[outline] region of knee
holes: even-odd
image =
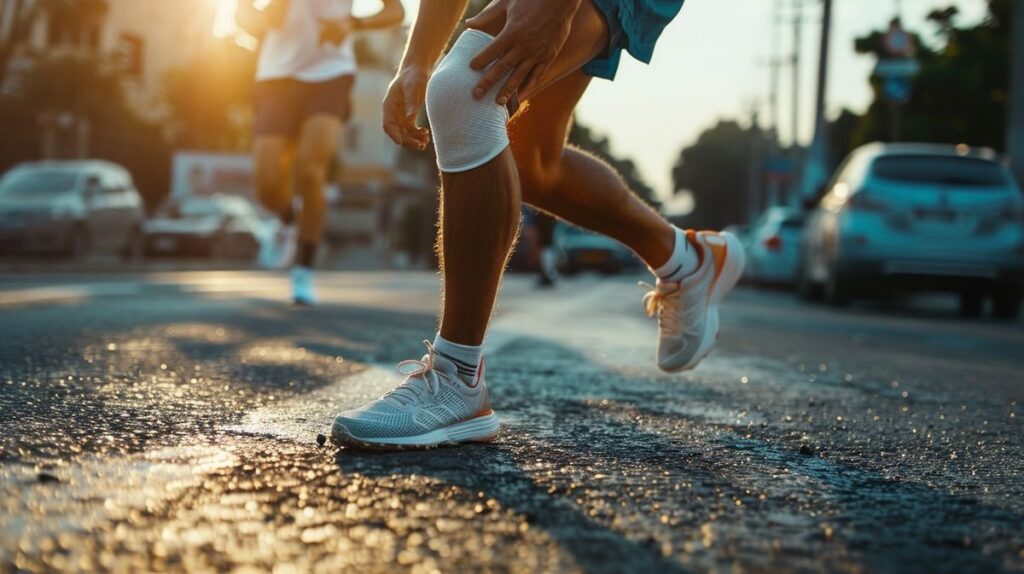
[[[300,158],[296,167],[296,177],[300,193],[307,194],[313,191],[319,191],[325,182],[327,173],[327,167],[319,162]]]
[[[426,105],[435,144],[439,168],[445,172],[458,172],[470,170],[490,161],[510,145],[507,131],[508,111],[494,101],[496,88],[479,99],[473,98],[473,89],[483,74],[470,68],[469,61],[493,40],[492,36],[477,30],[466,30],[453,45],[449,53],[438,66],[428,83]]]

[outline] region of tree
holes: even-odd
[[[675,192],[688,191],[694,195],[695,209],[686,222],[688,226],[718,229],[743,221],[747,212],[749,176],[752,161],[750,141],[753,135],[749,129],[744,128],[734,121],[720,121],[717,125],[703,132],[694,144],[683,149],[672,171]]]
[[[147,204],[154,205],[166,194],[170,169],[170,151],[164,139],[162,126],[139,117],[127,102],[119,74],[96,57],[62,57],[58,58],[38,58],[30,68],[20,74],[16,90],[0,98],[0,124],[4,125],[4,137],[0,149],[0,172],[19,162],[39,159],[41,144],[41,119],[65,113],[90,125],[89,149],[91,157],[110,160],[122,164],[132,173]]]
[[[26,45],[33,29],[40,17],[45,14],[62,14],[70,21],[78,21],[86,14],[105,13],[108,8],[107,0],[12,0],[9,10],[10,24],[5,35],[0,36],[0,89],[6,84],[12,58],[20,47]]]
[[[989,0],[989,14],[983,22],[971,27],[957,27],[956,22],[957,12],[955,8],[932,10],[928,19],[936,25],[941,45],[933,49],[918,41],[918,57],[922,71],[913,81],[913,95],[902,111],[904,140],[980,145],[1002,150],[1005,142],[1006,107],[1009,73],[1011,0]],[[876,80],[872,80],[876,98],[856,127],[851,144],[855,146],[873,141],[886,141],[889,136],[889,116],[891,109],[881,94],[881,84]],[[878,54],[882,32],[875,32],[857,40],[854,46],[860,54]]]

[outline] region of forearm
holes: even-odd
[[[400,24],[403,20],[405,16],[404,8],[399,0],[384,0],[382,8],[377,13],[364,17],[354,18],[354,28],[359,31],[391,28]]]
[[[468,0],[421,0],[417,17],[401,63],[401,69],[416,67],[428,72],[433,69],[466,8]]]

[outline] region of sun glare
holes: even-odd
[[[237,0],[217,0],[217,9],[212,34],[218,38],[224,38],[235,34],[237,30],[234,18],[234,14]]]

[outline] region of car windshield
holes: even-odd
[[[0,182],[0,196],[14,197],[55,195],[65,193],[74,189],[78,181],[79,171],[67,169],[46,168],[48,169],[16,169],[5,176]]]
[[[878,158],[873,165],[872,172],[879,178],[896,181],[929,184],[988,187],[1005,187],[1008,183],[1007,173],[1000,164],[992,161],[966,157],[925,155],[898,155]]]

